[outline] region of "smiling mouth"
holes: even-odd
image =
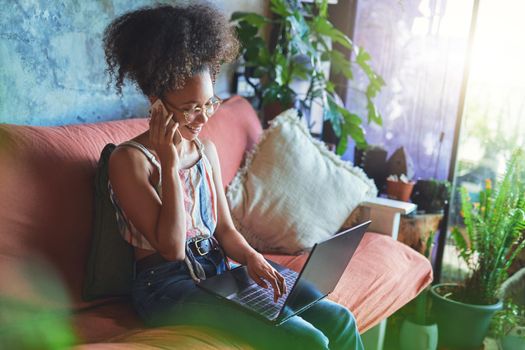
[[[202,127],[203,126],[195,127],[191,127],[188,125],[186,125],[186,129],[187,128],[193,133],[197,133],[201,131]]]

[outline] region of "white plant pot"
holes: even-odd
[[[400,332],[400,345],[402,350],[436,350],[438,342],[438,327],[436,323],[425,325],[417,324],[408,320],[404,320]]]
[[[521,327],[516,327],[507,335],[501,338],[500,343],[500,348],[503,350],[510,350],[525,349],[525,326],[519,326]]]

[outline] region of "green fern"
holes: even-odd
[[[461,187],[461,207],[465,231],[465,237],[457,227],[453,228],[451,233],[461,257],[466,263],[470,270],[470,274],[465,281],[462,291],[459,298],[463,301],[479,304],[490,304],[497,300],[496,296],[501,284],[508,276],[508,270],[517,256],[525,247],[525,184],[522,178],[525,161],[525,156],[523,150],[519,149],[514,151],[507,164],[506,171],[502,179],[493,186],[490,181],[486,181],[485,185],[479,196],[479,203],[472,203],[466,189]]]

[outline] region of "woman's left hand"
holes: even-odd
[[[260,286],[263,288],[268,288],[268,285],[265,280],[270,283],[274,290],[274,302],[277,302],[278,298],[287,293],[285,280],[283,276],[269,264],[263,256],[255,251],[249,255],[246,260],[246,264],[249,276]]]

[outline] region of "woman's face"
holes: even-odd
[[[185,86],[181,89],[168,92],[162,100],[167,110],[172,113],[174,120],[179,122],[179,130],[183,137],[188,140],[192,140],[198,136],[202,128],[209,118],[202,111],[204,107],[214,96],[212,80],[208,70],[201,72],[187,80]],[[196,106],[202,113],[191,113]]]

